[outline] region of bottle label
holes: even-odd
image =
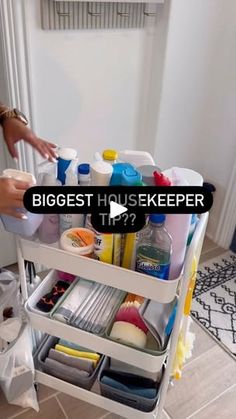
[[[138,256],[137,254],[136,267],[136,271],[158,278],[163,279],[168,279],[169,274],[170,264],[162,264],[158,263],[158,260],[155,260],[147,257],[141,254],[139,254]]]
[[[97,233],[95,234],[94,251],[95,255],[97,256],[100,261],[112,264],[113,260],[112,255],[113,257],[113,234]]]
[[[72,228],[72,214],[61,214],[60,217],[60,233],[62,234],[64,231],[69,229]]]

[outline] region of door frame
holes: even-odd
[[[214,239],[217,244],[222,247],[229,249],[231,244],[235,229],[236,225],[236,157],[235,160],[231,176],[229,181],[228,186],[226,193],[225,198],[220,217],[218,226],[215,235]]]
[[[29,38],[27,30],[27,8],[24,0],[1,0],[0,5],[0,35],[2,43],[3,53],[4,60],[2,64],[6,88],[7,104],[11,107],[16,107],[26,114],[30,122],[30,126],[34,129],[35,123],[33,112],[33,98],[32,91],[30,62],[29,55]],[[32,147],[22,141],[17,146],[19,155],[18,168],[21,170],[28,171],[35,174],[36,162],[35,154]],[[8,166],[12,166],[12,160],[8,154],[7,159]]]

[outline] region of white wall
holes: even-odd
[[[236,50],[235,46],[236,34],[235,18],[236,14],[236,0],[172,0],[163,81],[162,94],[160,107],[156,140],[156,161],[162,167],[167,167],[175,165],[190,167],[202,173],[205,179],[215,184],[217,189],[214,206],[212,210],[208,229],[208,233],[213,237],[218,223],[221,210],[236,153],[236,119],[235,115],[236,105]]]
[[[143,61],[146,39],[145,30],[115,30],[45,31],[41,29],[39,0],[26,0],[28,13],[27,21],[30,45],[29,51],[30,55],[32,72],[32,90],[34,98],[34,110],[37,132],[43,137],[50,138],[60,145],[75,146],[83,159],[90,159],[95,150],[109,147],[126,148],[135,148],[140,112],[142,81]]]
[[[60,145],[73,146],[77,148],[82,159],[90,159],[94,150],[109,147],[125,148],[133,147],[155,150],[157,164],[164,168],[174,165],[189,167],[201,172],[206,180],[215,184],[217,188],[214,206],[211,214],[208,233],[213,237],[217,226],[235,154],[235,119],[234,114],[236,107],[236,54],[235,50],[236,28],[235,22],[236,8],[236,0],[165,0],[164,6],[160,6],[158,17],[159,25],[155,35],[144,30],[76,31],[43,31],[40,26],[40,0],[25,0],[28,15],[27,20],[29,35],[29,53],[31,64],[33,103],[37,133],[43,137],[50,138]],[[150,62],[154,63],[152,75],[149,66]],[[147,101],[147,91],[151,100]],[[167,44],[165,38],[168,29]],[[155,38],[154,50],[152,43]],[[171,5],[169,17],[169,2]]]

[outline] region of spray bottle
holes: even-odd
[[[60,234],[61,234],[66,230],[76,227],[83,227],[84,225],[84,215],[82,214],[60,214]],[[65,173],[65,186],[78,186],[78,177],[77,173],[78,167],[78,159],[73,159],[67,169]]]
[[[136,250],[138,241],[143,233],[144,229],[135,233],[129,233],[125,235],[122,248],[122,267],[128,269],[135,270],[136,254]],[[144,186],[144,183],[142,181],[142,174],[137,170],[133,168],[128,168],[123,171],[121,179],[122,185],[137,186]]]

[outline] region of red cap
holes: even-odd
[[[171,182],[170,182],[169,178],[162,173],[160,173],[156,171],[153,173],[154,177],[156,186],[171,186]]]

